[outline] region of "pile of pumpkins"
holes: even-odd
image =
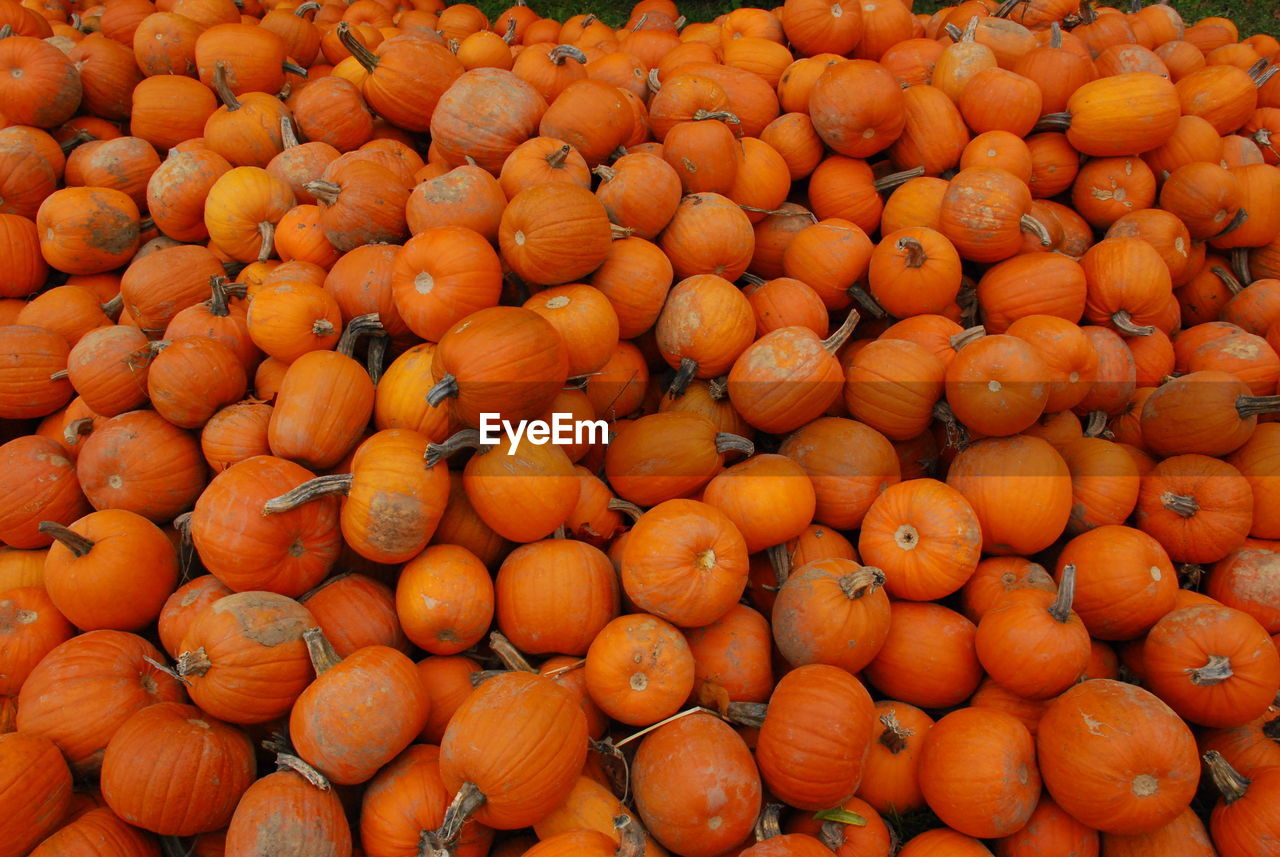
[[[1218,17],[1185,23],[1169,4],[1122,10],[1079,0],[967,0],[925,16],[902,0],[796,0],[688,23],[671,0],[640,0],[618,30],[585,13],[558,22],[518,3],[491,21],[477,6],[430,0],[0,0],[0,857],[560,857],[1277,857],[1280,843],[1280,42]],[[573,428],[549,439],[530,420]]]

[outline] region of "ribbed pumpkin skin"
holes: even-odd
[[[161,853],[158,841],[152,835],[126,824],[108,808],[101,807],[91,810],[64,826],[31,851],[29,857],[158,857]]]
[[[300,694],[289,717],[289,733],[298,755],[335,783],[347,786],[365,782],[413,741],[426,724],[430,702],[412,661],[399,651],[385,646],[365,646],[325,671]]]
[[[1046,788],[1058,804],[1079,821],[1104,832],[1129,835],[1154,831],[1173,820],[1187,807],[1195,793],[1201,768],[1192,731],[1162,702],[1148,691],[1110,679],[1093,679],[1077,685],[1052,702],[1040,722],[1037,737],[1039,764]]]
[[[579,774],[587,752],[587,722],[579,704],[572,694],[552,681],[530,673],[514,672],[497,676],[481,684],[458,708],[441,742],[441,774],[451,793],[469,782],[477,785],[488,800],[474,815],[481,824],[500,829],[516,829],[533,824],[565,800]]]
[[[404,857],[416,854],[420,845],[421,831],[439,828],[451,797],[442,780],[439,767],[440,750],[438,746],[415,743],[382,769],[367,785],[360,808],[359,832],[361,845],[367,857]],[[493,838],[492,830],[469,820],[463,827],[455,847],[454,857],[485,857]]]
[[[726,723],[713,716],[700,712],[661,726],[643,739],[630,769],[637,811],[652,836],[663,846],[686,857],[714,857],[743,842],[754,825],[761,803],[762,788],[758,771],[742,738]]]
[[[293,510],[268,516],[261,514],[264,503],[312,478],[313,474],[297,464],[271,456],[256,456],[232,466],[216,476],[200,496],[191,519],[192,539],[205,567],[234,591],[265,590],[297,598],[323,580],[337,559],[341,544],[337,497],[322,497]]]
[[[317,623],[307,609],[291,599],[272,593],[251,591],[229,595],[210,604],[195,619],[178,645],[179,653],[191,656],[200,653],[210,663],[206,671],[184,672],[193,701],[210,714],[233,723],[262,723],[284,716],[314,676],[301,633]]]
[[[309,783],[294,771],[282,770],[255,781],[240,799],[226,833],[225,857],[350,857],[352,850],[351,830],[339,797],[332,787],[322,790]]]
[[[19,732],[0,735],[0,856],[5,857],[22,857],[34,845],[54,830],[65,815],[71,799],[71,774],[57,747],[46,738]]]
[[[20,732],[46,736],[57,744],[75,773],[92,777],[101,768],[104,749],[121,725],[138,710],[162,702],[186,702],[186,695],[180,682],[146,662],[146,657],[163,664],[165,658],[150,642],[134,634],[112,630],[98,630],[76,636],[51,651],[31,673],[18,696],[19,712],[16,723]]]
[[[869,694],[858,680],[840,668],[819,664],[799,667],[781,678],[770,698],[769,709],[756,746],[757,761],[770,792],[794,807],[816,811],[840,804],[856,792],[861,781],[862,767],[872,735],[874,708]]]
[[[194,706],[165,702],[140,710],[127,720],[112,738],[103,757],[102,792],[107,804],[125,821],[160,835],[187,836],[219,829],[229,822],[238,800],[254,780],[256,766],[252,742],[246,734],[229,725],[209,717]]]

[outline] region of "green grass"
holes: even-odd
[[[1235,20],[1243,37],[1256,33],[1268,33],[1280,38],[1280,5],[1273,0],[1172,0],[1172,4],[1189,24],[1208,16],[1226,16]],[[619,26],[627,20],[634,0],[528,0],[528,4],[541,15],[563,21],[574,13],[591,12],[612,26]],[[708,21],[720,14],[742,6],[772,6],[771,0],[677,0],[680,10],[691,21]],[[479,0],[478,4],[492,19],[510,5],[510,0]],[[943,5],[939,0],[916,0],[914,9],[919,12],[931,12]]]

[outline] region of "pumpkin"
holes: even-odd
[[[760,613],[745,605],[737,604],[718,620],[706,626],[683,632],[694,659],[695,671],[694,697],[698,698],[723,691],[731,702],[764,702],[773,686],[773,670],[770,660],[771,634],[769,622]]]
[[[156,525],[135,512],[108,509],[91,513],[67,527],[50,521],[41,522],[41,531],[55,539],[45,563],[45,587],[58,610],[79,628],[86,631],[98,629],[137,630],[155,621],[178,579],[178,559],[172,543]]]
[[[9,547],[24,549],[44,547],[52,543],[52,536],[40,531],[40,523],[46,519],[64,525],[72,523],[90,510],[75,476],[75,464],[66,458],[57,442],[39,435],[26,435],[0,445],[0,536]]]
[[[336,497],[323,497],[294,509],[269,516],[262,513],[266,502],[308,480],[312,474],[297,464],[271,456],[253,456],[217,474],[196,502],[191,521],[191,537],[205,567],[234,591],[265,590],[292,597],[303,594],[326,577],[337,559],[341,541]],[[254,544],[250,563],[243,546]]]
[[[979,440],[957,454],[947,474],[947,484],[959,491],[972,506],[982,528],[984,552],[1000,554],[1032,555],[1052,544],[1065,529],[1072,508],[1070,472],[1060,454],[1044,440],[1023,435]]]
[[[725,513],[733,522],[743,537],[749,554],[798,537],[812,520],[816,499],[812,484],[798,464],[781,455],[756,455],[727,469],[708,483],[703,494],[704,501]]]
[[[608,717],[635,726],[648,726],[674,714],[688,697],[694,685],[694,659],[685,640],[676,627],[660,618],[646,614],[633,614],[616,618],[604,626],[594,638],[587,651],[584,678],[592,700]]]
[[[441,95],[430,117],[430,134],[446,162],[460,167],[468,156],[481,168],[496,176],[507,156],[521,143],[535,135],[542,116],[547,108],[547,101],[535,88],[510,71],[492,68],[479,68],[466,71],[456,78]]]
[[[29,853],[38,857],[56,857],[96,848],[123,855],[151,855],[159,852],[153,837],[125,823],[108,808],[99,805],[79,815],[61,827]]]
[[[33,668],[55,647],[73,636],[73,627],[57,609],[48,595],[39,585],[7,588],[0,602],[0,666],[2,678],[0,689],[6,696],[15,698]]]
[[[754,316],[747,298],[724,277],[711,274],[697,274],[680,280],[668,293],[654,328],[656,341],[667,364],[679,370],[669,390],[679,396],[692,378],[716,378],[734,367],[736,361],[752,342],[754,331]]]
[[[435,407],[451,397],[453,410],[461,421],[469,425],[479,425],[482,414],[495,414],[512,421],[542,416],[563,385],[568,373],[568,353],[562,338],[552,325],[532,310],[518,307],[488,307],[468,315],[445,332],[433,356],[433,371],[439,380],[428,392],[427,401]],[[504,343],[502,348],[491,347],[497,341]]]
[[[75,465],[78,480],[90,504],[99,509],[122,509],[134,512],[156,523],[165,523],[188,510],[201,494],[207,480],[206,467],[199,444],[191,434],[176,427],[152,410],[137,410],[127,412],[101,422],[83,443]]]
[[[1273,701],[1272,686],[1280,687],[1280,657],[1261,625],[1248,614],[1225,607],[1208,605],[1187,607],[1173,611],[1161,619],[1148,634],[1143,649],[1144,678],[1150,688],[1183,717],[1195,723],[1215,728],[1237,727],[1263,714]]]
[[[942,201],[939,229],[952,243],[962,258],[984,263],[997,262],[1015,255],[1023,245],[1022,232],[1026,230],[1038,235],[1044,247],[1052,243],[1043,225],[1030,215],[1031,199],[1029,188],[1011,173],[1000,168],[986,167],[971,167],[960,171],[950,183]]]
[[[1224,857],[1243,857],[1248,854],[1264,853],[1277,825],[1270,810],[1279,780],[1272,769],[1263,769],[1250,778],[1245,778],[1213,750],[1204,755],[1205,763],[1215,786],[1221,795],[1210,816],[1210,829],[1215,846]]]
[[[246,318],[249,335],[254,344],[270,357],[291,364],[309,352],[335,348],[341,337],[341,311],[335,298],[320,286],[300,280],[286,279],[264,285],[254,293]]]
[[[603,205],[588,189],[574,185],[558,182],[530,187],[518,193],[511,199],[503,213],[498,236],[502,255],[514,272],[526,281],[540,285],[555,285],[580,279],[598,268],[607,257],[611,240],[608,217]]]
[[[982,671],[974,649],[976,626],[962,615],[940,605],[924,602],[898,601],[891,606],[889,632],[875,659],[864,670],[867,680],[886,695],[923,708],[944,708],[956,705],[971,696],[981,680]],[[946,680],[941,674],[945,668]]]
[[[532,654],[560,653],[583,656],[595,637],[618,612],[618,583],[607,557],[598,549],[581,542],[553,539],[520,546],[503,561],[494,584],[498,626],[519,650]],[[562,616],[558,607],[568,598],[581,599],[582,610],[573,617]],[[547,568],[556,568],[558,580],[548,580]]]
[[[418,230],[395,256],[391,285],[394,305],[411,332],[428,340],[438,342],[447,330],[471,313],[497,304],[502,285],[500,260],[490,244],[480,233],[464,226],[442,225]]]
[[[809,112],[816,131],[829,146],[839,153],[850,157],[865,158],[886,148],[901,134],[906,122],[905,104],[900,86],[889,72],[871,59],[858,59],[828,67],[815,83],[810,97]],[[849,109],[856,91],[860,106],[855,111]]]
[[[929,730],[923,741],[919,758],[920,785],[927,804],[952,829],[975,837],[992,838],[1010,835],[1025,825],[1033,813],[1040,791],[1040,777],[1035,764],[1034,742],[1026,727],[1011,715],[996,710],[974,707],[955,711],[938,720]],[[978,755],[973,752],[979,745],[982,749]]]
[[[1141,411],[1141,424],[1144,443],[1152,452],[1166,456],[1187,454],[1226,455],[1241,447],[1252,435],[1260,414],[1269,413],[1277,404],[1271,396],[1255,397],[1247,384],[1238,378],[1220,370],[1202,370],[1178,377],[1157,388],[1147,399]]]
[[[441,842],[452,842],[457,836],[457,826],[473,815],[481,824],[499,829],[517,829],[537,822],[567,798],[587,756],[587,730],[585,714],[571,693],[550,679],[520,671],[502,673],[482,683],[457,709],[441,742],[441,772],[446,788],[459,795],[444,827],[432,835]],[[514,731],[503,726],[518,721],[522,728]],[[518,753],[504,752],[503,744],[522,751]]]
[[[1253,498],[1249,485],[1237,470],[1229,464],[1201,455],[1173,456],[1158,463],[1152,471],[1144,476],[1138,502],[1138,526],[1161,542],[1175,562],[1216,562],[1245,543],[1252,521]]]
[[[163,835],[186,836],[215,830],[227,825],[240,798],[254,780],[256,766],[250,738],[239,729],[210,717],[196,707],[175,702],[161,702],[136,711],[116,730],[102,758],[102,793],[109,807],[122,819],[140,828]],[[149,799],[149,783],[156,777],[182,782],[185,788],[167,797]]]
[[[96,774],[101,767],[104,749],[119,727],[135,712],[159,702],[183,702],[186,697],[179,681],[154,665],[164,657],[151,643],[131,633],[108,630],[86,632],[70,639],[55,648],[30,672],[19,696],[21,732],[44,736],[56,743],[74,770],[85,775]]]
[[[900,481],[900,467],[892,446],[880,433],[853,420],[831,417],[822,417],[786,436],[778,452],[795,460],[813,480],[816,498],[815,521],[839,529],[857,529],[877,496],[887,487]]]
[[[1102,832],[1130,835],[1151,832],[1173,821],[1186,808],[1195,793],[1199,770],[1194,740],[1188,727],[1163,703],[1148,691],[1110,679],[1093,679],[1077,685],[1051,702],[1041,721],[1037,737],[1039,764],[1046,788],[1057,804],[1079,821]],[[1083,763],[1091,773],[1082,780]]]
[[[730,725],[709,713],[696,712],[658,727],[643,738],[630,769],[637,813],[657,842],[672,851],[694,857],[711,857],[742,843],[754,826],[761,804],[762,787],[758,770],[745,743]],[[711,797],[723,793],[724,801]]]
[[[199,336],[186,336],[165,343],[152,360],[147,373],[147,393],[156,412],[178,428],[195,429],[202,428],[218,410],[243,398],[247,390],[247,379],[243,363],[231,347],[221,340]]]
[[[5,104],[5,115],[9,123],[47,128],[53,128],[68,120],[80,105],[83,91],[81,77],[71,57],[41,39],[20,34],[11,36],[0,43],[0,63],[4,69],[5,86],[0,90]]]
[[[334,783],[349,785],[366,782],[416,738],[426,724],[430,702],[413,663],[406,655],[389,647],[377,645],[361,648],[340,660],[318,627],[301,632],[317,677],[300,693],[289,714],[289,735],[300,757]],[[351,699],[352,687],[360,688],[359,699]]]
[[[245,792],[237,806],[226,831],[226,849],[229,854],[251,854],[262,848],[284,849],[284,853],[309,854],[343,857],[351,853],[351,833],[341,800],[325,778],[291,753],[276,753],[276,771],[254,782]],[[300,836],[295,832],[300,826],[307,832]]]
[[[211,575],[205,574],[194,578],[176,589],[165,602],[157,622],[157,630],[163,649],[175,659],[180,653],[179,647],[187,630],[203,609],[232,592]]]
[[[681,627],[697,627],[709,624],[722,616],[741,596],[747,580],[747,550],[743,538],[730,518],[713,506],[693,500],[674,499],[661,502],[642,516],[629,533],[621,564],[621,584],[628,598],[640,608]]]
[[[853,559],[827,558],[802,564],[782,580],[772,610],[773,636],[779,652],[791,665],[830,664],[855,673],[867,666],[878,654],[888,635],[890,626],[890,604],[884,589],[885,574],[878,568],[858,565]]]
[[[266,261],[273,251],[275,226],[295,203],[293,191],[286,182],[257,166],[238,166],[220,175],[209,189],[204,208],[204,223],[213,244],[237,262]]]
[[[68,379],[58,374],[67,368],[69,345],[63,337],[47,328],[16,324],[0,327],[0,346],[3,350],[4,362],[0,366],[0,378],[4,392],[0,396],[0,413],[6,419],[16,420],[47,416],[67,404],[74,392]]]
[[[442,823],[449,799],[440,771],[440,750],[438,746],[417,744],[408,748],[374,777],[368,784],[361,802],[359,833],[364,852],[372,857],[389,857],[418,849],[422,836]],[[488,851],[493,835],[491,830],[470,820],[462,829],[454,852],[460,857],[480,857]]]
[[[1063,570],[1056,595],[1031,586],[1007,593],[985,612],[979,623],[975,643],[978,658],[989,675],[1006,689],[1019,696],[1034,699],[1045,699],[1055,696],[1073,684],[1087,667],[1090,655],[1089,634],[1082,620],[1071,608],[1075,590],[1075,569],[1067,565]]]
[[[15,857],[27,853],[48,835],[55,832],[63,820],[71,801],[71,774],[57,747],[45,737],[24,733],[12,732],[0,735],[0,759],[3,763],[1,798],[5,811],[5,824],[0,828],[5,845],[3,853]]]
[[[88,332],[68,355],[68,379],[89,408],[101,416],[110,417],[137,408],[146,402],[146,387],[145,383],[147,338],[141,330],[121,325],[113,325]]]
[[[285,714],[313,676],[301,632],[316,623],[309,611],[292,599],[272,593],[249,591],[221,597],[195,616],[178,645],[177,670],[191,693],[193,701],[210,714],[235,723],[249,724],[271,721]]]
[[[69,187],[53,192],[44,199],[35,215],[42,256],[52,267],[70,274],[97,274],[119,267],[128,261],[138,247],[140,230],[138,209],[133,199],[121,191],[110,188],[88,187]]]
[[[871,734],[874,717],[870,696],[859,681],[837,667],[815,664],[795,668],[780,680],[771,696],[757,742],[757,758],[764,781],[772,793],[793,806],[811,810],[840,804],[855,793],[862,778],[862,763]],[[824,735],[825,752],[815,752],[812,736],[816,730]]]
[[[212,277],[222,277],[225,273],[217,256],[204,246],[185,245],[164,248],[133,261],[125,271],[120,281],[120,293],[130,315],[144,332],[155,337],[164,333],[178,313],[210,298]]]
[[[864,778],[857,795],[881,813],[905,813],[925,806],[918,775],[918,760],[923,743],[935,721],[928,714],[912,705],[892,700],[882,700],[875,703],[876,723],[863,766]]]

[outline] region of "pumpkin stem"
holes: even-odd
[[[860,319],[860,315],[856,309],[851,309],[845,320],[841,324],[830,336],[822,341],[823,348],[829,353],[833,355],[846,343]]]
[[[230,313],[226,286],[227,280],[225,276],[215,275],[210,277],[211,298],[207,303],[210,315],[221,318],[227,317]]]
[[[758,287],[763,285],[766,283],[765,279],[749,272],[744,272],[740,279],[748,285]]]
[[[508,638],[499,631],[496,630],[490,633],[489,644],[493,652],[508,670],[535,673],[537,672],[523,655]]]
[[[94,422],[93,418],[81,418],[71,421],[65,428],[63,434],[63,440],[69,446],[77,446],[80,437],[92,433],[94,426]]]
[[[303,630],[302,635],[303,640],[307,647],[309,658],[318,677],[341,662],[341,659],[325,636],[321,628],[313,627]]]
[[[908,738],[915,734],[913,730],[901,725],[896,717],[896,712],[891,710],[879,716],[879,722],[885,727],[877,739],[881,745],[885,747],[896,756],[908,747]]]
[[[747,438],[727,432],[718,432],[715,437],[716,452],[722,455],[732,452],[738,452],[747,457],[754,455],[755,451],[755,444]]]
[[[1131,336],[1151,336],[1157,328],[1151,325],[1139,325],[1135,323],[1128,311],[1121,309],[1112,314],[1111,319],[1113,326],[1121,332]]]
[[[1233,271],[1240,282],[1246,285],[1253,283],[1252,273],[1250,269],[1249,248],[1241,247],[1239,248],[1233,248],[1230,252],[1230,258]]]
[[[317,11],[321,8],[320,4],[314,0],[309,0],[301,4],[293,10],[293,14],[299,18],[303,18],[309,12]]]
[[[454,846],[466,821],[486,802],[486,797],[475,783],[464,782],[445,813],[441,826],[436,831],[424,832],[419,855],[451,854]]]
[[[1256,87],[1260,88],[1266,84],[1277,72],[1280,72],[1280,66],[1274,65],[1267,67],[1268,60],[1264,59],[1260,59],[1250,70],[1250,75],[1253,79]]]
[[[1264,736],[1274,741],[1280,742],[1280,715],[1263,724],[1261,731]]]
[[[1089,413],[1088,417],[1082,432],[1082,435],[1086,437],[1100,437],[1105,436],[1108,422],[1108,416],[1105,411],[1097,410]]]
[[[607,509],[620,512],[630,518],[633,524],[638,521],[645,511],[637,505],[628,501],[615,497],[610,500],[607,505]]]
[[[261,243],[257,261],[261,262],[265,262],[271,257],[274,247],[275,224],[268,221],[263,221],[258,224],[258,228],[261,238]]]
[[[509,46],[514,43],[516,35],[517,22],[514,16],[508,19],[506,30],[501,39]]]
[[[177,659],[175,672],[180,677],[184,678],[191,675],[203,676],[213,667],[203,646],[195,650],[180,653]]]
[[[951,336],[948,341],[949,346],[954,350],[959,350],[965,346],[987,335],[985,329],[982,325],[976,325]]]
[[[379,64],[379,59],[371,50],[358,40],[351,31],[350,23],[341,20],[335,28],[340,41],[357,61],[368,73],[373,73]]]
[[[613,744],[612,749],[616,750],[637,739],[667,724],[699,712],[711,714],[719,716],[717,712],[698,706],[693,706],[670,716],[640,730]],[[735,705],[761,705],[753,703],[730,703],[730,710]]]
[[[695,110],[692,117],[692,121],[717,120],[730,124],[741,125],[741,120],[736,114],[729,111],[710,111],[700,108]]]
[[[588,59],[585,53],[580,49],[574,46],[565,44],[561,44],[551,49],[548,55],[549,60],[557,66],[562,65],[569,59],[585,65]]]
[[[871,566],[862,566],[858,570],[842,576],[836,582],[845,596],[851,600],[857,600],[873,592],[884,585],[886,577],[881,569]]]
[[[353,317],[342,334],[334,350],[348,357],[352,357],[355,348],[361,336],[385,334],[385,329],[381,323],[379,314],[375,312]]]
[[[905,251],[904,266],[909,269],[917,269],[923,266],[928,260],[923,244],[916,238],[908,236],[899,239],[896,244],[898,250]]]
[[[1210,750],[1204,754],[1202,758],[1212,777],[1214,784],[1223,797],[1224,803],[1228,805],[1244,797],[1252,781],[1242,775],[1232,767],[1218,751]]]
[[[782,807],[779,803],[769,802],[762,809],[755,826],[755,837],[757,842],[762,842],[775,837],[781,836],[780,817]]]
[[[97,137],[85,129],[79,129],[75,133],[59,144],[60,148],[64,154],[68,154],[80,145],[87,142],[97,140]]]
[[[0,39],[8,38],[13,35],[13,29],[11,25],[7,24],[0,28]]]
[[[992,13],[992,17],[1007,18],[1018,5],[1028,2],[1028,0],[1006,0]]]
[[[673,23],[673,27],[678,31],[682,30],[687,23],[687,17],[684,15],[680,15]]]
[[[430,406],[437,407],[447,398],[456,397],[459,392],[456,376],[451,373],[446,373],[427,393],[427,401]]]
[[[37,528],[40,533],[51,537],[69,550],[77,558],[86,556],[95,545],[93,541],[61,524],[51,521],[41,521]]]
[[[661,88],[661,83],[659,77],[659,69],[655,67],[648,72],[646,79],[646,83],[647,87],[651,93],[657,93]]]
[[[877,193],[884,193],[901,185],[914,178],[925,175],[925,169],[922,165],[913,168],[889,174],[874,180],[871,184]]]
[[[846,291],[870,316],[876,319],[884,319],[889,317],[888,313],[861,285],[853,284]]]
[[[1230,659],[1226,656],[1216,655],[1209,655],[1207,662],[1204,666],[1183,670],[1190,675],[1191,682],[1197,686],[1213,686],[1219,684],[1234,675]]]
[[[1202,566],[1192,563],[1181,563],[1177,568],[1178,579],[1180,588],[1192,591],[1198,591],[1204,574],[1204,570]]]
[[[1056,50],[1062,49],[1064,45],[1063,31],[1060,22],[1055,21],[1051,24],[1050,47]]]
[[[642,29],[648,18],[648,13],[646,12],[639,17],[634,25],[631,29],[632,32],[636,32]]]
[[[1067,112],[1054,113],[1048,114],[1041,117],[1033,128],[1034,132],[1053,131],[1065,131],[1071,126],[1071,114]]]
[[[346,495],[353,484],[353,475],[349,473],[318,476],[299,485],[293,489],[266,502],[262,508],[262,516],[288,512],[324,496],[335,494]]]
[[[1214,237],[1219,238],[1229,234],[1243,225],[1248,220],[1248,213],[1246,209],[1240,208],[1236,213],[1231,222],[1220,232]]]
[[[727,707],[725,717],[732,723],[753,728],[760,728],[763,724],[766,717],[768,708],[767,703],[735,702],[730,702]]]
[[[1236,409],[1241,419],[1272,413],[1280,411],[1280,396],[1240,396],[1236,401]]]
[[[619,839],[619,847],[615,853],[617,857],[640,857],[644,854],[646,847],[646,840],[644,831],[638,823],[628,815],[622,814],[613,818],[613,824]]]
[[[548,155],[544,158],[551,169],[563,169],[567,158],[572,151],[572,146],[566,144]]]
[[[443,442],[428,444],[425,455],[425,459],[428,467],[432,467],[440,461],[448,458],[463,449],[477,449],[481,448],[479,431],[475,429],[462,429]]]
[[[828,821],[824,821],[819,829],[818,838],[821,843],[829,850],[837,853],[844,843],[844,837],[843,828],[838,822]]]
[[[776,586],[772,588],[775,591],[781,588],[789,577],[792,570],[792,556],[786,544],[778,544],[767,548],[767,556],[775,574]]]
[[[695,376],[698,370],[698,362],[690,358],[685,357],[681,359],[680,366],[667,391],[672,398],[678,398],[684,394],[690,382]]]
[[[142,657],[147,663],[160,672],[172,678],[185,686],[189,686],[189,682],[168,666],[153,659],[148,656]]]
[[[619,240],[628,238],[632,236],[634,232],[634,228],[611,223],[610,226],[611,240]]]
[[[1191,518],[1201,509],[1193,496],[1164,492],[1161,496],[1161,502],[1164,508],[1175,513],[1183,518]]]
[[[976,32],[979,25],[979,17],[973,16],[967,23],[962,34],[961,41],[968,42],[974,42],[976,39]]]
[[[304,183],[303,188],[327,206],[332,206],[337,203],[342,189],[340,185],[333,182],[322,180],[314,180]]]
[[[1042,246],[1047,248],[1053,246],[1053,239],[1047,228],[1040,221],[1030,214],[1023,214],[1020,218],[1020,224],[1022,231],[1030,233],[1038,237]]]
[[[617,170],[607,165],[601,164],[592,169],[592,173],[600,178],[603,184],[609,182],[616,178]]]
[[[308,78],[308,70],[300,65],[286,59],[281,65],[283,70],[287,73],[304,78]]]
[[[290,116],[286,115],[281,117],[281,138],[283,147],[286,149],[297,147],[300,143],[293,120]]]
[[[960,42],[963,38],[963,31],[953,23],[949,23],[945,25],[944,29],[948,36],[952,38],[955,43]]]
[[[959,450],[966,448],[969,443],[969,437],[967,429],[959,422],[949,404],[945,400],[935,403],[933,410],[933,417],[943,424],[947,446]]]
[[[303,777],[311,785],[322,791],[328,791],[330,787],[329,781],[321,773],[294,754],[280,751],[276,755],[276,763],[277,771],[292,771]]]
[[[1076,582],[1076,568],[1074,564],[1069,564],[1064,567],[1061,580],[1058,585],[1058,591],[1056,597],[1047,609],[1050,615],[1057,621],[1064,624],[1069,621],[1072,611],[1072,604],[1074,599]]]
[[[226,64],[219,59],[215,64],[213,79],[214,89],[230,113],[236,111],[243,106],[231,89],[227,80],[226,71]]]

